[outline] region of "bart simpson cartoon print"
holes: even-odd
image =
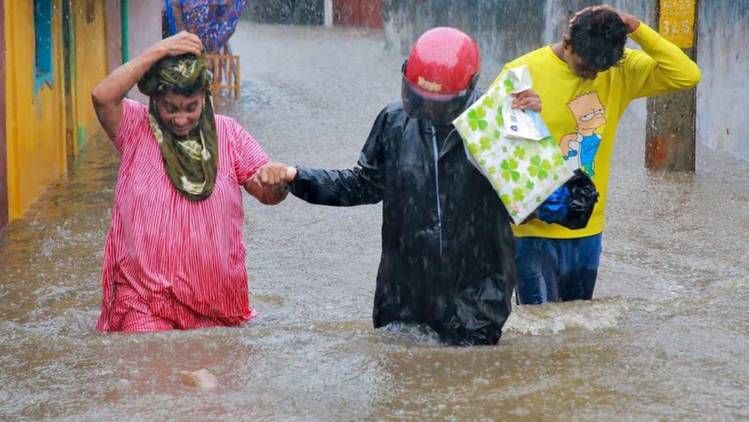
[[[602,137],[595,131],[605,125],[605,111],[596,92],[589,92],[576,97],[567,104],[576,119],[577,132],[564,135],[560,141],[560,147],[569,167],[575,169],[580,168],[591,177],[595,176],[594,162]]]

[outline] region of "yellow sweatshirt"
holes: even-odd
[[[560,146],[569,166],[582,169],[591,176],[600,194],[599,199],[586,229],[570,230],[555,224],[548,224],[536,219],[512,229],[517,237],[576,238],[594,235],[602,232],[605,224],[604,210],[606,205],[610,165],[618,121],[628,105],[635,98],[656,95],[695,86],[700,79],[700,69],[680,48],[668,41],[642,22],[630,36],[643,50],[626,49],[623,63],[598,74],[594,80],[586,80],[575,75],[570,67],[547,46],[526,54],[505,65],[503,70],[527,64],[533,80],[533,88],[542,100],[542,116],[554,138],[560,141]]]

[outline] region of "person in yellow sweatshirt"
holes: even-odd
[[[684,52],[634,16],[605,5],[586,8],[580,11],[571,19],[568,30],[560,42],[530,52],[506,64],[504,69],[527,65],[533,79],[534,88],[543,102],[541,114],[555,139],[559,140],[567,165],[574,169],[580,169],[593,179],[600,195],[587,227],[574,230],[535,219],[513,228],[519,281],[517,292],[519,302],[523,304],[537,304],[549,301],[588,300],[592,298],[598,271],[610,168],[617,124],[629,103],[634,99],[666,93],[695,86],[701,78],[700,69]],[[624,48],[628,38],[637,43],[643,50]]]

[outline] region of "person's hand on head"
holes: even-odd
[[[164,39],[155,45],[157,48],[161,49],[165,56],[177,56],[190,53],[198,56],[202,54],[203,50],[202,42],[198,36],[189,32],[183,31]]]
[[[576,13],[569,21],[569,26],[571,27],[579,16],[588,11],[601,11],[606,10],[611,11],[617,13],[627,27],[629,34],[633,32],[639,27],[640,21],[639,19],[632,15],[616,9],[612,6],[607,4],[597,5],[587,7],[582,9]]]

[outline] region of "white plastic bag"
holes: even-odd
[[[513,95],[507,95],[505,99],[502,103],[502,115],[504,118],[504,134],[508,137],[525,139],[538,141],[550,135],[547,129],[541,120],[539,115],[536,111],[517,109],[512,108]],[[511,81],[514,87],[511,94],[515,94],[530,89],[532,86],[530,75],[526,67],[510,68],[506,73],[507,81]]]

